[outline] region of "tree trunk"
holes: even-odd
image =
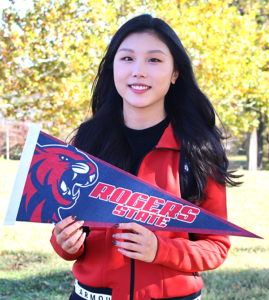
[[[258,145],[257,162],[257,167],[260,171],[263,167],[262,159],[263,155],[263,133],[265,128],[264,121],[264,116],[262,115],[260,115],[259,122],[259,126],[257,132],[257,141]]]
[[[248,132],[247,135],[247,167],[246,165],[247,170],[254,171],[258,170],[257,169],[258,148],[257,137],[257,129],[255,128],[252,132]]]

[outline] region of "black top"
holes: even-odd
[[[136,175],[137,169],[140,163],[141,159],[157,145],[159,141],[165,130],[169,124],[169,120],[167,116],[163,121],[151,127],[145,129],[139,130],[129,128],[125,126],[125,131],[127,139],[132,149],[133,157],[133,161],[130,170],[130,174]]]

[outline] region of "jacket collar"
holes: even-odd
[[[172,127],[171,122],[165,130],[161,138],[156,146],[156,148],[166,148],[176,150],[180,150],[181,148],[180,142],[175,136]]]

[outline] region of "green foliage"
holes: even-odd
[[[44,123],[46,130],[51,132],[56,136],[66,128],[76,128],[85,118],[91,97],[91,88],[98,66],[110,39],[120,25],[133,16],[141,13],[148,12],[167,21],[181,38],[192,59],[199,85],[211,100],[224,123],[232,133],[239,134],[240,130],[247,131],[258,126],[260,114],[269,115],[268,83],[269,79],[269,42],[268,17],[269,5],[267,1],[229,1],[217,0],[205,1],[199,0],[187,1],[183,0],[149,1],[129,0],[131,1],[105,0],[88,1],[80,0],[34,0],[32,8],[21,18],[15,6],[4,10],[0,30],[0,105],[5,116],[14,116],[21,120],[30,120]]]
[[[175,2],[169,1],[170,5],[163,5],[163,9],[157,11],[157,16],[166,19],[182,40],[192,59],[199,85],[212,102],[226,127],[235,134],[251,130],[259,124],[259,114],[269,114],[269,98],[268,87],[269,75],[267,66],[269,61],[269,29],[268,24],[258,25],[256,18],[262,7],[264,15],[268,14],[269,7],[268,3],[260,3],[256,1],[244,1],[244,14],[242,15],[239,10],[228,1],[213,0],[215,1],[180,1],[180,9],[174,10]]]

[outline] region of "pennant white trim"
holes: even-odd
[[[8,207],[3,225],[14,225],[17,217],[19,207],[23,192],[24,186],[26,181],[32,158],[35,148],[39,134],[41,130],[41,126],[32,123],[29,128],[29,132],[28,133],[26,142],[23,151],[14,183]]]

